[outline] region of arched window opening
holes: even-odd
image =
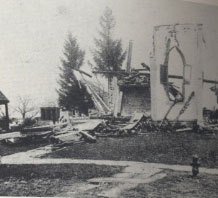
[[[183,76],[184,70],[184,64],[182,60],[181,56],[178,52],[176,47],[171,50],[169,55],[168,70],[168,83],[169,95],[171,98],[171,100],[175,100],[175,99],[179,101],[183,101],[184,95],[184,80]]]
[[[185,85],[187,82],[185,73],[186,73],[188,67],[188,71],[190,67],[191,66],[187,66],[186,61],[184,55],[178,46],[174,46],[174,47],[169,48],[166,54],[165,60],[163,65],[161,65],[161,71],[160,69],[161,75],[160,80],[161,82],[164,86],[166,90],[168,97],[170,101],[182,102],[184,101],[185,93]],[[170,40],[167,45],[169,46]]]

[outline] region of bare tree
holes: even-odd
[[[30,118],[34,118],[38,113],[37,109],[33,106],[31,98],[27,96],[22,96],[24,97],[19,96],[18,99],[18,105],[13,109],[22,116],[23,120],[27,117]]]

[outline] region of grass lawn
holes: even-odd
[[[164,178],[148,184],[141,184],[134,188],[122,193],[119,198],[128,198],[132,197],[143,198],[170,198],[174,197],[179,198],[217,198],[218,192],[218,187],[217,189],[218,182],[218,178],[216,174],[216,176],[212,175],[201,174],[195,178],[192,178],[189,173],[184,172],[164,171],[167,172],[167,177]]]
[[[41,143],[29,144],[11,145],[7,145],[1,142],[0,143],[0,156],[4,156],[9,155],[20,152],[22,152],[37,148],[43,146],[48,145],[48,143],[44,142],[46,143]]]
[[[78,164],[61,164],[57,165],[51,164],[49,165],[0,165],[0,172],[1,170],[0,179],[0,196],[53,196],[57,195],[66,191],[66,187],[70,187],[70,189],[75,188],[75,191],[81,185],[88,179],[95,177],[108,177],[121,171],[123,167],[105,166],[100,166],[89,164],[90,165]]]
[[[170,164],[176,164],[189,165],[193,154],[197,154],[201,159],[201,166],[208,167],[218,167],[218,136],[212,135],[208,135],[192,133],[180,133],[176,134],[162,133],[146,133],[146,134],[129,137],[119,138],[99,138],[96,143],[92,144],[87,143],[74,145],[69,146],[64,149],[48,154],[43,157],[58,158],[64,158],[87,159],[95,159],[102,160],[100,159],[113,160],[129,160],[133,161],[154,162]]]

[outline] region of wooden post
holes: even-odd
[[[6,130],[9,131],[9,116],[8,109],[8,105],[6,102],[5,106],[5,110],[6,120]]]
[[[129,42],[128,56],[127,63],[126,72],[130,73],[131,71],[131,65],[132,51],[133,42],[131,39]]]

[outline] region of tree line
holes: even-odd
[[[93,107],[93,103],[90,95],[87,91],[85,85],[79,82],[74,71],[78,71],[83,65],[85,56],[85,51],[81,49],[78,42],[76,37],[71,34],[69,34],[67,39],[64,45],[63,57],[61,60],[60,73],[58,82],[60,87],[57,91],[59,97],[58,101],[59,105],[62,109],[69,110],[75,110],[75,109],[84,114],[88,114],[88,109]],[[122,64],[125,59],[126,55],[126,50],[123,50],[122,45],[121,39],[114,39],[114,30],[116,22],[111,9],[107,6],[99,20],[99,26],[100,26],[98,38],[94,38],[95,48],[91,51],[93,59],[87,63],[95,70],[100,72],[103,71],[117,71],[121,70]],[[109,77],[109,73],[103,73],[104,77]]]

